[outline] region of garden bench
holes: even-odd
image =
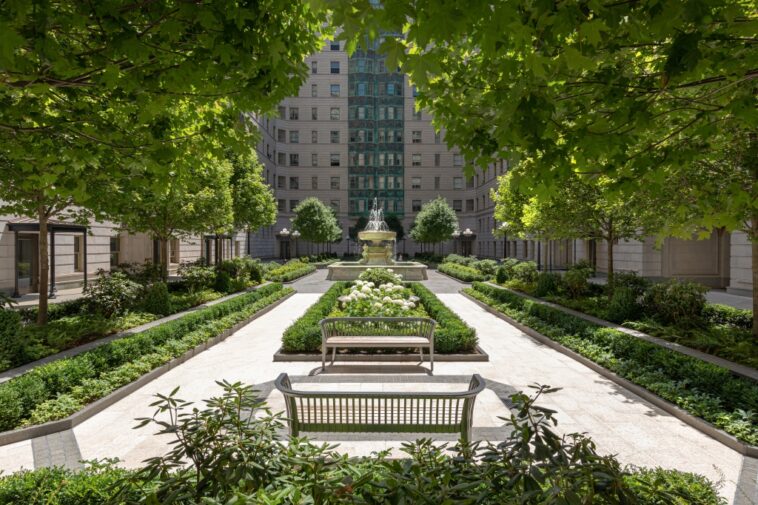
[[[413,317],[338,317],[336,318],[326,318],[320,321],[322,337],[322,369],[325,368],[326,356],[330,347],[332,351],[331,364],[334,364],[337,348],[418,348],[421,361],[423,363],[423,348],[428,349],[430,357],[430,370],[434,369],[434,331],[437,323],[433,319]]]
[[[318,391],[294,391],[287,373],[281,373],[275,381],[275,386],[284,397],[291,436],[297,436],[302,432],[403,433],[459,433],[466,444],[470,441],[474,403],[477,395],[485,388],[485,381],[477,374],[472,375],[468,390],[459,392],[366,392]]]

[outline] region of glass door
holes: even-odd
[[[18,246],[19,250],[17,267],[18,273],[18,280],[19,294],[25,294],[38,291],[38,240],[37,235],[19,235],[18,240]]]

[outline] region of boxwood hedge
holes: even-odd
[[[293,260],[279,267],[272,269],[265,274],[265,278],[270,281],[277,282],[287,282],[306,275],[317,270],[314,265],[303,263],[297,260]]]
[[[612,329],[599,326],[556,309],[537,303],[510,291],[482,283],[474,283],[472,288],[465,289],[466,293],[612,371],[620,376],[645,388],[694,415],[703,419],[748,444],[758,445],[758,383],[732,375],[729,370],[671,350]]]
[[[190,349],[212,338],[292,291],[279,284],[270,284],[259,289],[136,334],[116,340],[76,356],[45,364],[0,385],[0,430],[7,430],[63,418],[176,357]]]
[[[451,262],[438,264],[437,270],[465,282],[482,281],[486,280],[488,276],[484,274],[479,270],[475,268]]]

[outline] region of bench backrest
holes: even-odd
[[[437,322],[429,318],[407,317],[339,317],[337,318],[326,318],[320,321],[323,340],[337,336],[417,336],[432,339]]]
[[[296,436],[302,431],[317,432],[371,432],[432,433],[460,433],[464,441],[469,441],[475,397],[485,388],[485,381],[477,374],[472,375],[468,390],[460,392],[356,392],[300,391],[293,390],[288,375],[283,373],[277,378],[275,385],[284,396],[291,433]]]

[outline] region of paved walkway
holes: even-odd
[[[559,429],[564,432],[587,432],[596,442],[601,453],[616,453],[622,462],[643,466],[661,466],[700,473],[722,483],[721,493],[733,504],[757,503],[756,487],[757,463],[740,455],[623,389],[568,357],[538,343],[457,293],[460,284],[431,271],[429,284],[442,300],[477,330],[481,345],[491,358],[487,363],[437,363],[434,377],[443,383],[434,387],[457,389],[471,373],[480,373],[492,386],[476,400],[474,434],[483,438],[498,437],[503,423],[497,418],[508,414],[501,397],[514,390],[528,390],[529,385],[537,383],[563,387],[560,391],[544,398],[541,405],[558,410]],[[156,393],[166,393],[181,385],[180,397],[197,402],[219,392],[215,380],[223,379],[254,384],[266,392],[273,408],[282,409],[282,397],[271,388],[271,381],[283,371],[297,378],[295,386],[370,390],[389,387],[403,375],[408,379],[407,388],[422,390],[429,388],[429,379],[415,366],[390,366],[374,363],[335,367],[330,373],[313,378],[308,376],[318,368],[318,363],[273,363],[271,357],[278,348],[282,331],[306,310],[328,286],[323,270],[295,283],[294,287],[312,291],[297,294],[218,345],[177,367],[69,432],[52,436],[0,447],[0,470],[10,471],[53,464],[76,466],[79,459],[118,457],[128,466],[138,466],[145,458],[165,452],[167,439],[154,436],[150,427],[134,430],[134,418],[152,415],[153,409],[148,406]],[[339,448],[356,456],[387,448],[396,448],[403,437],[389,435],[381,438],[356,436],[328,439],[343,442]]]

